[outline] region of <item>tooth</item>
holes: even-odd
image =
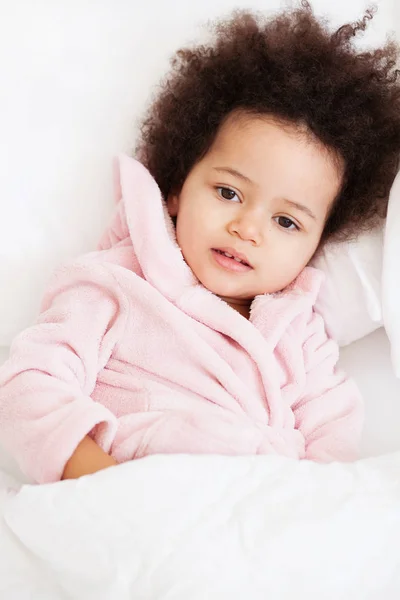
[[[224,255],[230,258],[233,258],[233,256],[226,252],[224,252]]]
[[[241,259],[235,257],[234,260],[236,260],[236,261],[241,263],[242,262]]]

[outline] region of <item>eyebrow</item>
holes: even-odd
[[[253,181],[248,177],[235,169],[228,167],[213,167],[218,172],[223,172],[231,174],[231,175],[240,179],[251,185],[256,185],[254,181]],[[306,206],[291,200],[283,198],[284,202],[289,205],[306,214],[314,220],[318,220],[317,219],[313,212]]]
[[[231,175],[240,179],[252,185],[256,184],[249,178],[245,175],[235,169],[228,167],[214,167],[214,169],[218,172],[225,172],[231,174]]]
[[[317,219],[313,212],[306,206],[288,199],[284,198],[284,202],[289,205],[306,214],[311,218],[314,220],[318,220]]]

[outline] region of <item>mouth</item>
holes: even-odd
[[[215,260],[218,264],[227,270],[235,272],[247,272],[253,269],[245,256],[241,254],[230,248],[218,248],[220,249],[213,248],[212,253]]]

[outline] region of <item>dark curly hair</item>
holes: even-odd
[[[382,48],[369,51],[357,51],[353,43],[355,36],[364,31],[375,13],[374,9],[367,10],[362,20],[341,27],[332,33],[325,22],[316,18],[308,2],[303,0],[299,8],[280,14],[269,20],[257,13],[237,11],[228,19],[213,24],[213,37],[209,44],[179,50],[172,60],[172,71],[161,84],[160,90],[142,122],[135,156],[150,170],[165,198],[171,191],[178,192],[191,169],[209,150],[222,123],[234,110],[259,115],[272,115],[284,122],[306,125],[307,130],[344,161],[344,172],[342,186],[327,220],[322,240],[348,238],[374,226],[379,218],[385,216],[390,188],[397,171],[400,148],[400,88],[397,68],[398,46],[389,38]]]

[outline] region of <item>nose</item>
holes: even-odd
[[[255,246],[259,246],[263,240],[263,233],[265,216],[260,214],[260,211],[247,209],[242,211],[233,218],[228,226],[229,232],[233,235],[235,235],[243,240],[251,243]]]

